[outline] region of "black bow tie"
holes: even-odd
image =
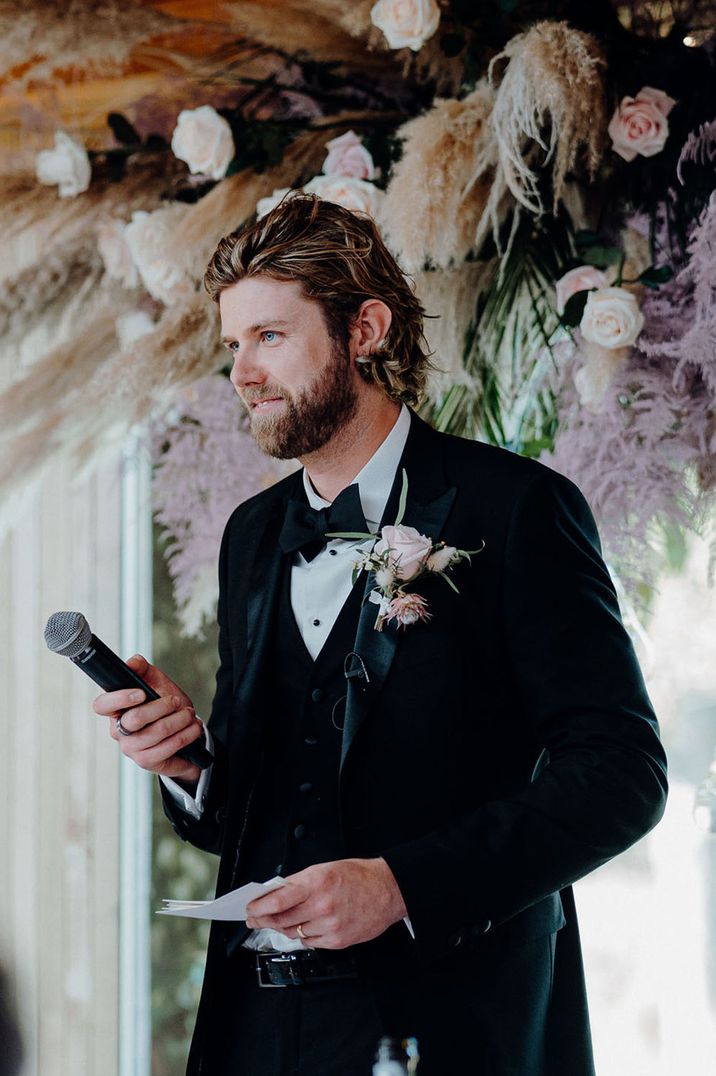
[[[304,501],[293,499],[288,501],[286,514],[279,538],[279,545],[286,554],[299,550],[309,562],[326,546],[328,540],[325,535],[329,532],[367,532],[367,527],[361,504],[358,484],[353,484],[342,491],[331,504],[324,508],[314,509]]]

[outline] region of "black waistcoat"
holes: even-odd
[[[285,557],[265,686],[265,710],[262,715],[264,747],[263,760],[241,847],[237,885],[250,880],[262,881],[280,873],[285,876],[313,864],[345,857],[338,807],[338,780],[346,689],[344,661],[352,649],[364,587],[363,576],[359,576],[316,660],[312,659],[299,632],[290,602],[290,557]]]

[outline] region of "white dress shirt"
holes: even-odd
[[[307,561],[300,552],[295,553],[290,575],[290,601],[299,631],[312,658],[317,657],[352,589],[352,570],[360,552],[372,545],[373,539],[364,542],[342,539],[332,539],[312,560]],[[384,440],[350,484],[358,484],[360,500],[369,532],[376,533],[383,515],[407,439],[410,426],[410,411],[402,404],[397,420]],[[201,817],[212,766],[202,772],[194,797],[174,781],[165,777],[161,779],[174,800],[185,811],[197,820]],[[247,941],[250,947],[286,949],[303,947],[300,940],[289,939],[276,931],[255,931]],[[331,502],[324,500],[314,489],[304,468],[303,481],[308,503],[316,510],[328,506]],[[210,733],[205,729],[208,750],[213,751]]]

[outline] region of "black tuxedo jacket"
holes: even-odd
[[[553,968],[552,1009],[556,1045],[548,1073],[581,1076],[592,1071],[579,948],[570,884],[631,845],[660,819],[666,794],[666,765],[650,700],[604,563],[592,513],[576,485],[548,467],[499,448],[438,433],[412,413],[410,433],[382,523],[394,523],[403,467],[410,482],[404,523],[458,548],[484,550],[451,572],[458,594],[438,576],[422,576],[414,588],[428,600],[433,619],[404,629],[373,629],[377,606],[366,600],[357,624],[354,649],[363,659],[370,680],[349,680],[340,776],[340,817],[349,856],[383,856],[395,874],[417,937],[410,943],[402,923],[364,947],[367,973],[379,978],[384,968],[447,966],[455,953],[508,952],[559,930]],[[277,541],[288,498],[299,494],[302,478],[296,473],[238,507],[227,524],[220,555],[219,667],[210,724],[217,759],[202,820],[194,821],[167,801],[167,813],[180,836],[221,856],[217,892],[232,889],[240,843],[262,750],[262,698],[279,671],[266,669],[268,614],[277,595],[281,554]],[[197,1034],[220,976],[225,952],[219,926],[213,931]]]

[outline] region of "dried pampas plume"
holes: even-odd
[[[0,0],[0,76],[15,72],[9,85],[19,89],[34,81],[47,80],[58,70],[76,66],[86,72],[96,72],[105,75],[120,71],[136,45],[160,34],[186,28],[187,24],[136,0],[27,0],[21,6],[12,0]]]
[[[428,315],[424,330],[431,354],[432,369],[429,375],[427,395],[432,402],[439,402],[452,385],[465,385],[472,389],[478,389],[478,381],[467,372],[464,361],[467,333],[475,318],[476,298],[495,271],[494,261],[465,261],[457,269],[426,271],[414,275],[415,290]]]
[[[234,27],[247,38],[292,54],[304,52],[319,61],[342,61],[350,65],[360,65],[362,69],[380,69],[393,64],[392,56],[384,51],[370,52],[365,47],[365,39],[371,29],[370,12],[374,0],[355,0],[347,5],[344,0],[243,0],[239,3],[223,5]]]
[[[490,86],[483,82],[464,100],[438,100],[427,113],[408,122],[397,133],[404,138],[403,154],[396,167],[381,210],[380,225],[388,243],[408,272],[417,272],[427,265],[445,268],[460,264],[475,245],[475,235],[484,233],[482,222],[493,182],[497,151],[490,121],[494,96]]]
[[[606,129],[606,104],[603,80],[604,59],[594,39],[562,22],[545,21],[514,37],[490,64],[489,76],[497,86],[491,122],[505,184],[519,204],[537,215],[543,211],[538,172],[534,170],[536,145],[542,148],[546,155],[539,166],[552,162],[553,207],[559,202],[567,173],[574,165],[580,150],[584,149],[589,174],[593,176],[599,162]]]

